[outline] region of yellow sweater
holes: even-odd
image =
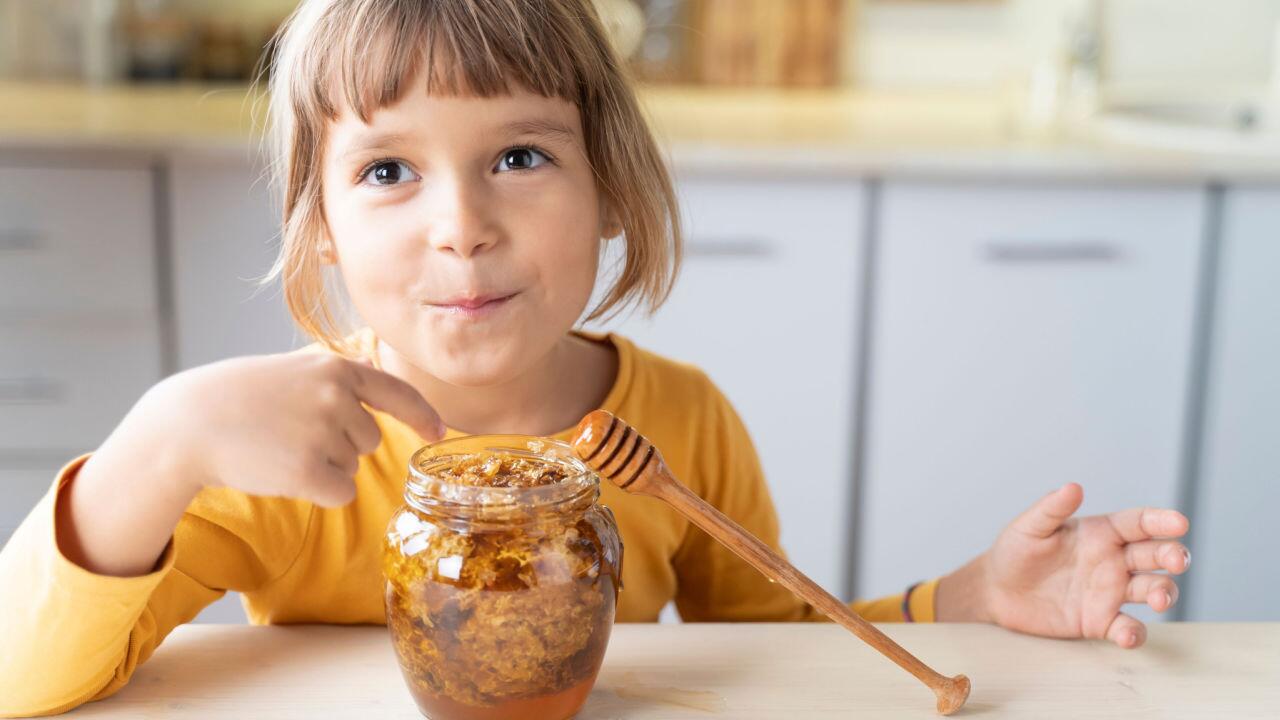
[[[100,577],[72,563],[60,553],[55,540],[55,504],[85,459],[71,462],[0,553],[0,716],[58,713],[117,692],[175,626],[189,621],[228,590],[240,591],[252,623],[385,623],[379,546],[390,516],[401,505],[407,458],[424,442],[404,424],[385,414],[374,415],[384,434],[380,448],[361,459],[355,502],[328,510],[300,500],[258,497],[223,488],[202,491],[183,516],[154,573],[133,578]],[[701,371],[639,349],[622,337],[596,337],[614,344],[620,359],[618,378],[601,407],[620,416],[659,446],[673,473],[698,494],[773,547],[778,547],[779,523],[750,438],[730,404]],[[623,586],[616,615],[619,621],[656,621],[661,609],[672,599],[684,621],[792,621],[825,619],[780,585],[775,585],[657,499],[631,495],[603,482],[601,501],[614,511],[624,543]],[[871,621],[901,621],[900,596],[852,603],[853,610]],[[911,612],[918,621],[933,621],[936,580],[920,586],[911,597]],[[360,335],[363,352],[376,360],[375,339],[367,330]],[[570,428],[555,437],[569,440]]]

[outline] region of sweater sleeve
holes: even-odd
[[[66,559],[57,545],[56,509],[88,456],[72,461],[59,474],[57,480],[0,551],[0,648],[0,717],[58,714],[118,692],[173,628],[190,620],[228,590],[251,591],[285,572],[301,548],[308,519],[294,501],[254,498],[225,489],[202,491],[186,511],[152,573],[134,577],[114,577],[95,574]]]
[[[676,606],[683,621],[827,621],[828,617],[781,585],[768,581],[760,572],[697,527],[691,527],[674,558],[678,581]],[[703,448],[702,487],[690,488],[780,554],[780,531],[776,511],[755,450],[747,430],[727,399],[715,389],[710,411],[699,431],[705,441]],[[902,594],[876,599],[856,601],[848,605],[859,615],[872,622],[904,622],[901,606]],[[911,594],[910,609],[916,622],[933,622],[937,579],[920,585]]]

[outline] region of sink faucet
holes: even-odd
[[[1103,75],[1104,23],[1103,0],[1084,0],[1068,10],[1063,17],[1066,36],[1066,105],[1063,109],[1078,119],[1090,116],[1097,111]]]
[[[1055,133],[1067,126],[1089,121],[1097,111],[1103,65],[1103,0],[1015,0],[1010,7],[1015,23],[1019,24],[1021,44],[1026,55],[1024,120],[1028,131],[1035,133]]]

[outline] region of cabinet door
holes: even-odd
[[[177,159],[171,167],[173,222],[174,279],[179,370],[230,357],[283,351],[307,342],[297,337],[277,283],[263,288],[257,281],[268,273],[277,253],[280,224],[264,174],[249,163],[197,157]]]
[[[846,547],[850,493],[856,314],[859,299],[863,187],[855,182],[808,182],[780,183],[689,180],[680,186],[688,239],[686,263],[670,301],[651,319],[632,317],[611,326],[647,349],[702,367],[733,403],[752,435],[779,512],[783,546],[798,567],[835,593],[842,592],[848,558]]]
[[[1280,544],[1280,528],[1273,516],[1280,503],[1280,321],[1280,285],[1276,284],[1280,261],[1280,187],[1229,190],[1225,196],[1216,313],[1210,359],[1203,454],[1191,540],[1195,562],[1189,576],[1188,619],[1210,621],[1280,621],[1280,563],[1274,555]]]
[[[1047,492],[1070,480],[1083,484],[1085,515],[1142,505],[1176,506],[1198,266],[1205,216],[1205,194],[1198,188],[960,185],[903,182],[885,186],[879,239],[865,474],[860,500],[857,590],[865,596],[898,591],[914,580],[945,574],[984,550],[1010,520]]]

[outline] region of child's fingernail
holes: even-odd
[[[1190,569],[1191,561],[1191,555],[1189,549],[1183,549],[1184,561],[1184,570]]]
[[[1164,605],[1167,608],[1172,606],[1173,602],[1171,595],[1168,591],[1164,591],[1163,593],[1165,601]]]
[[[1127,637],[1126,645],[1131,646],[1135,645],[1137,641],[1137,637],[1136,632],[1130,631]]]

